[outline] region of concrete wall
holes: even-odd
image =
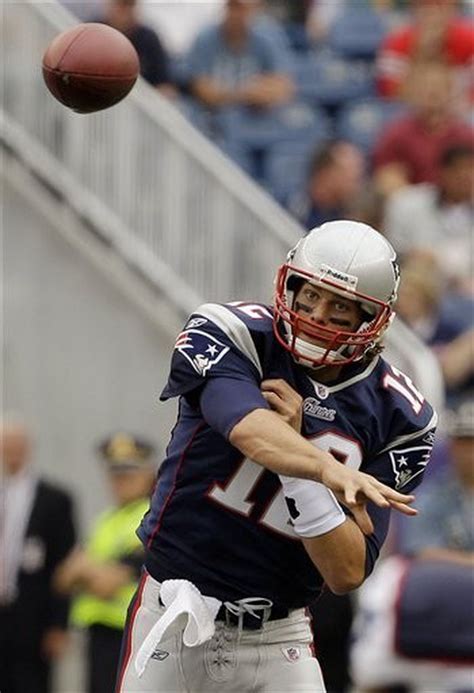
[[[34,435],[34,463],[40,471],[72,490],[76,499],[81,529],[86,530],[92,520],[108,501],[106,484],[94,450],[95,443],[114,429],[124,429],[147,435],[164,448],[175,414],[175,404],[158,404],[157,397],[166,380],[175,326],[170,326],[170,316],[157,302],[155,322],[140,307],[137,291],[125,268],[115,268],[115,280],[108,279],[107,265],[114,261],[99,248],[89,247],[87,253],[60,232],[68,222],[30,176],[15,175],[13,169],[3,166],[3,298],[4,316],[3,339],[3,410],[26,418]],[[87,258],[94,255],[93,263]]]

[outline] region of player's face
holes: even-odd
[[[350,332],[357,331],[363,319],[360,305],[355,301],[343,297],[331,291],[305,281],[295,298],[294,310],[305,319],[328,328]],[[304,327],[298,335],[303,339],[318,346],[325,346],[325,342],[304,333]]]

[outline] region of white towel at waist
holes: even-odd
[[[161,585],[159,596],[166,610],[154,625],[143,642],[137,653],[135,660],[135,669],[140,678],[143,674],[148,662],[166,632],[168,636],[179,632],[183,632],[183,644],[188,647],[195,647],[209,640],[215,634],[215,619],[222,602],[212,597],[203,596],[199,590],[192,582],[183,579],[165,580]]]

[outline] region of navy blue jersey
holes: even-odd
[[[343,463],[369,473],[394,488],[409,492],[420,482],[431,452],[436,415],[408,378],[378,357],[368,363],[344,366],[341,379],[329,386],[317,382],[280,346],[273,333],[271,308],[260,304],[236,303],[203,305],[191,317],[176,342],[169,379],[160,398],[180,397],[178,418],[160,472],[151,506],[138,531],[148,550],[148,569],[157,580],[184,578],[191,580],[203,593],[225,601],[255,596],[270,598],[275,604],[292,608],[308,605],[317,595],[323,581],[292,528],[278,476],[246,458],[229,443],[228,436],[237,422],[256,408],[269,408],[259,389],[262,379],[282,378],[304,398],[304,420],[302,434],[316,446],[330,452]],[[376,530],[367,541],[368,554],[375,558],[387,531],[389,511],[371,508]]]

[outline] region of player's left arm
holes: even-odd
[[[337,520],[336,498],[333,507],[328,506],[326,513],[327,521],[333,520],[334,528],[324,533],[320,531],[321,501],[315,502],[316,496],[323,495],[319,489],[314,488],[312,503],[309,495],[307,481],[290,482],[289,489],[285,488],[288,484],[283,480],[285,494],[293,492],[299,515],[294,525],[295,530],[301,537],[307,552],[333,592],[343,593],[359,587],[373,570],[388,531],[391,510],[378,507],[370,503],[366,507],[374,528],[372,533],[364,535],[351,516],[343,517],[340,511],[338,525]],[[388,486],[404,493],[411,493],[421,481],[425,469],[428,463],[434,440],[435,415],[430,410],[426,413],[429,418],[428,423],[419,430],[411,430],[399,436],[385,449],[364,464],[364,471]],[[392,508],[398,509],[396,502],[391,502]],[[353,507],[349,512],[356,517]]]
[[[338,594],[342,594],[358,587],[372,571],[388,531],[390,510],[361,502],[361,510],[368,511],[374,530],[365,535],[353,519],[347,515],[333,494],[321,484],[312,481],[280,477],[295,530],[300,535],[308,554],[332,591]],[[436,418],[430,417],[429,423],[420,430],[410,432],[396,438],[393,445],[384,450],[366,465],[365,471],[393,488],[411,491],[419,482],[427,462],[433,441],[433,426]],[[262,383],[263,395],[273,410],[295,429],[301,429],[302,399],[286,382],[273,380]],[[397,469],[398,455],[408,470],[401,472]],[[351,507],[350,512],[357,518],[358,507]],[[399,509],[397,502],[391,502],[392,507]]]

